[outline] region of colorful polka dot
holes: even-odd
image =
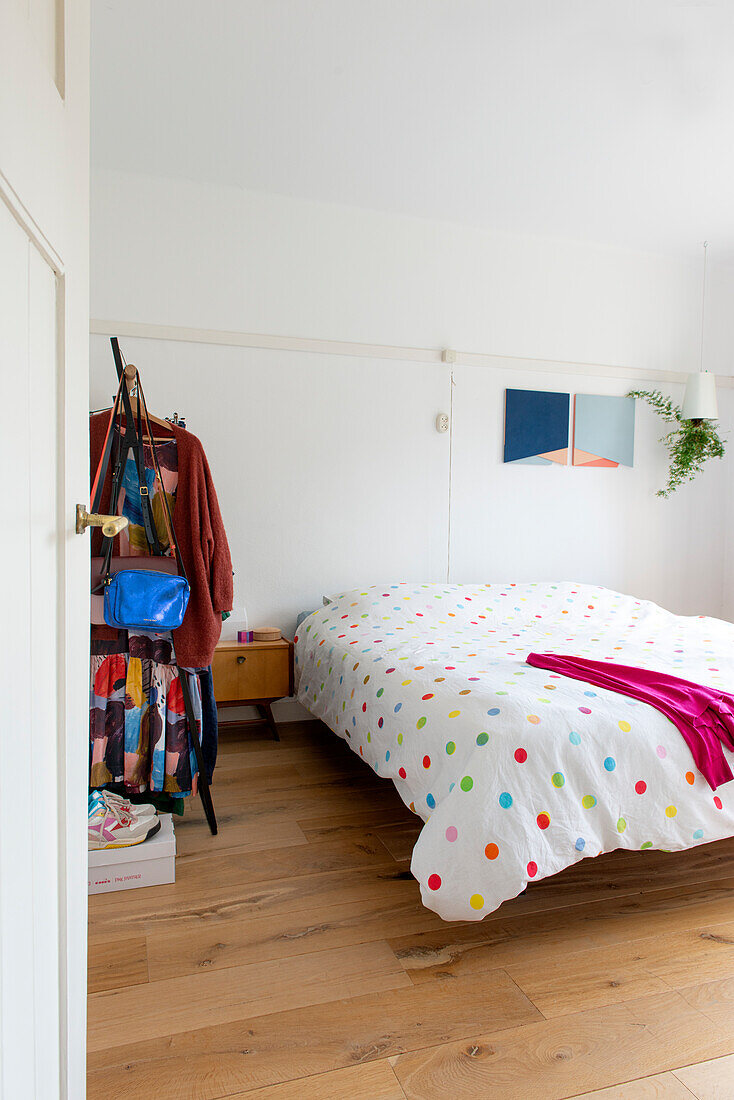
[[[647,789],[647,785],[644,780],[640,780],[635,783],[635,791],[639,796],[645,793]]]
[[[585,840],[583,837],[579,837],[575,842],[574,848],[578,851],[583,851],[585,847]]]
[[[624,732],[629,732],[631,729],[631,724],[625,720],[620,720],[618,723],[619,729]]]
[[[695,777],[693,772],[687,771],[685,777],[686,780],[689,785],[693,785],[695,781]]]
[[[584,808],[587,809],[593,808],[596,804],[596,797],[590,794],[587,794],[583,796],[581,801]]]
[[[464,792],[468,792],[473,788],[474,782],[472,776],[464,776],[460,782],[460,787]]]
[[[500,794],[499,799],[499,804],[503,809],[507,809],[511,807],[513,803],[512,797],[510,793],[505,791]]]
[[[703,829],[698,829],[693,832],[693,839],[699,840],[703,838],[704,834]]]
[[[449,711],[448,717],[451,719],[455,718],[459,716],[461,712],[460,710],[454,710],[450,712]]]
[[[569,735],[569,740],[573,745],[578,746],[581,742],[581,738],[579,733],[572,731]]]
[[[667,755],[667,751],[664,746],[658,745],[656,748],[656,753],[660,759],[665,759]]]
[[[437,874],[434,873],[429,876],[427,883],[429,888],[433,891],[437,891],[441,887],[442,883],[441,877]]]
[[[486,732],[482,732],[477,736],[476,741],[477,745],[482,746],[486,744],[489,740],[489,736]]]
[[[608,756],[604,762],[604,766],[608,772],[613,772],[617,765],[617,761],[615,760],[613,756]]]
[[[484,898],[480,893],[475,893],[470,897],[469,902],[470,905],[473,909],[478,910],[482,909],[484,906]]]
[[[527,716],[527,721],[533,724],[537,724],[540,722],[540,718],[536,714],[532,714]]]
[[[713,801],[716,808],[720,810],[722,809],[722,802],[719,796],[714,796]]]
[[[546,830],[549,826],[551,821],[550,816],[547,812],[542,812],[537,815],[536,822],[538,826],[541,830]]]
[[[431,759],[429,755],[424,755],[422,762],[424,769],[427,769],[431,767]]]
[[[617,822],[617,831],[620,833],[625,833],[627,826],[626,818],[620,817]]]
[[[455,842],[458,836],[458,831],[456,827],[452,825],[446,828],[445,834],[446,840],[451,843]]]
[[[514,758],[516,762],[521,764],[527,761],[527,752],[524,748],[520,747],[515,750],[514,754]]]
[[[430,809],[434,809],[436,804],[435,799],[432,793],[427,793],[426,800],[427,804]]]
[[[485,848],[485,855],[488,860],[494,860],[498,857],[499,853],[499,848],[497,844],[492,842],[487,844]]]
[[[530,878],[533,878],[537,875],[538,869],[537,863],[534,861],[530,861],[527,865],[527,873]]]
[[[559,789],[563,787],[565,783],[565,778],[562,772],[557,772],[552,775],[551,780],[553,786]]]
[[[400,767],[398,773],[400,777],[400,778],[405,779],[406,777],[406,771],[404,767]]]
[[[427,719],[425,716],[419,718],[416,724],[416,729],[422,729],[426,725]]]
[[[666,807],[665,813],[667,817],[672,818],[677,815],[677,809],[674,805],[670,805]]]
[[[454,741],[449,741],[446,745],[445,752],[446,750],[447,755],[453,755],[456,749],[456,745]]]

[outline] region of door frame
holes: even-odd
[[[19,0],[2,0],[0,7],[0,60],[5,86],[13,88],[13,96],[0,95],[0,200],[56,276],[57,358],[57,418],[58,440],[56,482],[59,527],[57,592],[58,716],[58,850],[59,1048],[60,1072],[58,1096],[63,1100],[81,1100],[86,1094],[86,1002],[87,856],[85,823],[88,783],[88,714],[89,544],[75,534],[75,503],[89,499],[88,399],[89,385],[89,0],[55,0],[57,42],[62,53],[54,76],[47,67],[29,19],[30,7]],[[37,1057],[42,1058],[44,1044],[54,1043],[54,1036],[39,1036]]]

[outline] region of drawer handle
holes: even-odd
[[[237,657],[237,662],[240,666],[241,665],[245,663],[246,657],[242,655],[241,655]]]

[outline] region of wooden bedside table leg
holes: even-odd
[[[260,703],[256,705],[261,717],[266,721],[275,740],[280,742],[280,739],[276,724],[272,712],[270,703]]]

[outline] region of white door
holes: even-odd
[[[80,1100],[85,1096],[86,874],[85,820],[88,748],[88,544],[74,530],[74,504],[88,499],[88,126],[89,16],[87,0],[0,0],[0,480],[3,524],[0,536],[1,632],[0,675],[0,1099],[5,1100]]]

